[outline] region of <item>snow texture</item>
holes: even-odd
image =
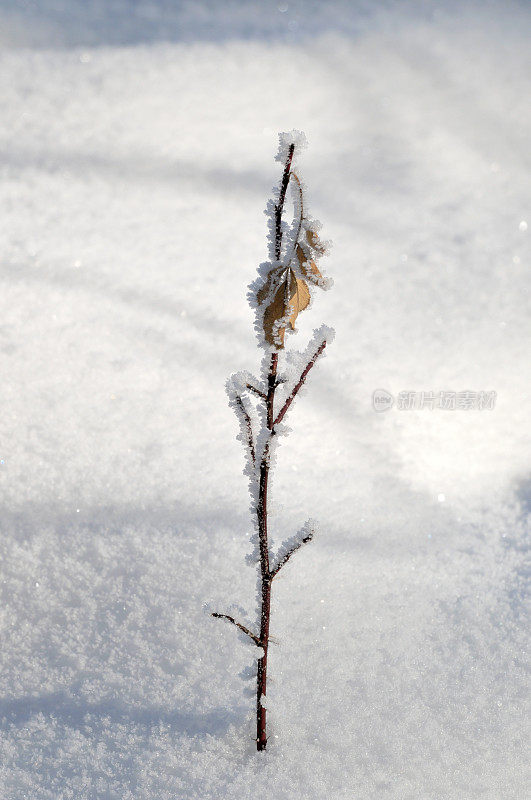
[[[530,4],[523,2],[341,1],[180,3],[167,0],[0,2],[2,226],[0,349],[2,365],[0,432],[1,550],[0,797],[4,800],[455,800],[523,800],[528,798],[528,569],[524,558],[531,506],[529,337],[530,229]],[[253,316],[244,294],[258,263],[268,259],[263,208],[282,166],[274,160],[278,130],[304,129],[310,142],[301,159],[313,209],[335,246],[325,265],[336,285],[298,318],[299,331],[287,344],[301,353],[321,321],[334,326],[337,336],[286,419],[293,431],[277,453],[270,522],[273,553],[311,516],[320,520],[320,535],[298,551],[274,580],[268,691],[269,749],[255,753],[252,689],[258,648],[230,624],[204,614],[204,603],[221,613],[238,606],[253,612],[256,569],[245,564],[253,531],[237,424],[224,392],[226,377],[241,368],[260,375]],[[397,398],[401,391],[497,391],[494,410],[372,410],[372,392],[381,387]]]

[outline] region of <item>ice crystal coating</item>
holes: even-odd
[[[299,169],[299,153],[307,144],[305,135],[300,130],[279,134],[279,150],[276,159],[289,166],[289,173],[285,171],[282,184],[273,190],[273,197],[267,204],[269,259],[258,266],[258,277],[249,285],[248,300],[255,313],[255,327],[260,345],[268,351],[284,349],[286,331],[295,332],[297,315],[311,306],[313,288],[318,287],[327,291],[332,285],[332,281],[323,274],[318,262],[330,249],[331,242],[320,238],[321,223],[309,215],[306,200],[306,188]],[[279,210],[286,201],[286,189],[290,190],[293,207],[293,219],[290,225],[279,217]],[[287,175],[288,184],[283,180]]]

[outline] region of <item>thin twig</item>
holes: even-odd
[[[262,698],[266,695],[267,685],[267,665],[269,638],[271,594],[271,581],[269,563],[267,498],[268,494],[269,460],[269,452],[271,439],[274,434],[273,428],[274,420],[274,398],[276,387],[278,360],[278,352],[272,352],[267,378],[266,419],[267,428],[270,432],[261,457],[259,481],[259,495],[257,507],[257,517],[259,541],[261,584],[260,630],[260,641],[264,651],[262,656],[258,659],[257,672],[257,692],[256,696],[257,710],[257,748],[260,752],[265,749],[267,744],[266,721],[266,709],[262,702]]]
[[[237,409],[243,441],[249,449],[252,462],[252,497],[258,491],[258,497],[254,499],[258,537],[259,563],[260,604],[259,633],[255,634],[228,614],[212,613],[213,617],[227,620],[253,641],[261,650],[257,658],[256,691],[256,746],[258,751],[264,751],[267,745],[266,706],[268,655],[269,643],[274,641],[270,636],[271,596],[273,579],[299,548],[313,538],[313,532],[306,527],[299,534],[295,544],[285,543],[286,552],[281,556],[282,548],[276,558],[278,563],[271,567],[268,534],[268,495],[271,464],[271,445],[277,432],[275,426],[281,422],[305,381],[309,371],[326,346],[326,341],[322,342],[306,366],[278,414],[275,417],[275,395],[277,387],[287,380],[278,374],[280,342],[276,338],[277,346],[270,350],[269,364],[264,361],[260,384],[262,388],[253,385],[254,379],[238,394],[233,393],[231,384],[229,393],[232,405]],[[290,230],[297,235],[290,237],[290,242],[296,249],[305,221],[303,192],[301,183],[296,173],[291,171],[295,147],[293,142],[288,146],[277,201],[273,207],[273,230],[270,229],[270,243],[273,239],[274,262],[269,281],[270,285],[268,303],[275,296],[282,281],[286,281],[286,292],[290,283],[285,274],[292,269],[293,252],[288,261],[286,252],[281,264],[283,240],[283,216],[287,190],[292,176],[298,185],[300,204],[295,203],[298,220],[294,219]],[[245,395],[245,390],[254,393],[264,404],[261,430],[255,434],[251,416],[255,406]],[[251,412],[247,410],[246,405],[252,404]],[[272,208],[268,203],[268,215]]]
[[[296,551],[304,544],[312,540],[313,538],[313,532],[310,532],[302,539],[298,542],[281,558],[279,562],[270,573],[272,580],[280,570],[287,562]]]
[[[321,343],[321,344],[302,372],[298,382],[293,389],[274,421],[273,426],[279,424],[282,420],[297,394],[303,385],[308,374],[318,358],[324,350],[326,344],[326,340]]]
[[[293,247],[292,252],[289,259],[286,259],[286,263],[289,264],[291,263],[295,255],[301,229],[302,225],[302,221],[304,217],[303,195],[302,186],[300,180],[295,172],[291,172],[290,177],[293,177],[296,181],[298,185],[300,201],[300,211],[298,223],[297,232],[293,240]]]
[[[228,620],[238,628],[245,634],[251,638],[258,647],[262,646],[261,645],[260,639],[247,628],[237,621],[232,617],[228,615],[215,612],[214,611],[211,615],[216,618],[220,618]]]
[[[300,180],[298,176],[295,172],[292,172],[291,175],[296,181],[298,185],[299,190],[300,202],[300,219],[301,221],[304,217],[303,195],[302,186]]]
[[[247,385],[246,383],[246,388],[260,397],[260,398],[265,400],[267,397],[266,393],[253,386],[253,385],[248,383]]]
[[[255,450],[252,429],[252,425],[250,416],[246,409],[240,394],[235,397],[236,402],[240,408],[245,420],[247,436],[247,442],[252,461],[253,466],[255,466],[256,460]]]
[[[265,750],[267,744],[266,721],[266,709],[261,700],[266,695],[267,681],[267,665],[269,638],[271,594],[271,578],[269,564],[267,496],[268,492],[269,462],[269,449],[271,438],[274,434],[274,400],[277,383],[278,353],[272,352],[267,376],[266,413],[266,424],[270,434],[262,454],[259,473],[259,496],[256,510],[257,516],[260,558],[261,587],[260,632],[259,640],[264,651],[257,664],[257,692],[256,697],[257,707],[257,751]],[[282,215],[289,179],[295,144],[291,143],[289,147],[280,189],[278,202],[275,206],[275,258],[279,262],[282,248]]]
[[[278,262],[280,258],[282,239],[282,215],[286,192],[290,177],[290,170],[295,146],[294,142],[289,146],[288,155],[286,161],[279,194],[279,200],[275,207],[275,257]]]

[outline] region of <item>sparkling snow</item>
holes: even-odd
[[[526,578],[524,548],[531,506],[529,336],[530,332],[529,125],[531,8],[526,2],[238,2],[0,2],[1,294],[2,412],[0,416],[1,553],[0,796],[3,800],[421,800],[524,800],[527,796]],[[207,615],[210,608],[253,620],[256,570],[247,563],[253,532],[238,424],[224,394],[228,375],[244,369],[259,375],[260,361],[246,290],[267,254],[265,205],[280,177],[277,131],[304,130],[309,146],[299,155],[311,207],[335,247],[322,263],[335,288],[317,295],[287,345],[302,351],[321,322],[334,327],[337,336],[284,420],[293,431],[280,442],[272,488],[272,549],[276,551],[311,517],[319,521],[319,536],[295,553],[273,584],[267,753],[256,754],[253,739],[255,644],[231,625]],[[494,410],[399,409],[396,400],[401,392],[497,392]],[[371,408],[374,389],[386,390],[396,403],[382,414]]]

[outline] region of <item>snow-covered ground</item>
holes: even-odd
[[[1,288],[0,480],[2,496],[1,539],[0,797],[4,800],[374,800],[523,800],[527,798],[526,607],[524,547],[531,503],[530,438],[530,5],[524,2],[157,2],[0,2],[0,6]],[[294,533],[308,516],[320,519],[321,534],[292,559],[274,585],[269,691],[270,749],[254,752],[253,682],[244,678],[256,649],[231,626],[207,616],[206,605],[222,611],[237,603],[254,615],[255,572],[245,562],[252,527],[237,426],[223,390],[229,373],[260,364],[245,290],[266,254],[264,206],[278,177],[277,130],[304,129],[310,143],[302,159],[312,210],[335,245],[325,264],[336,285],[303,314],[289,346],[302,349],[313,328],[325,321],[336,329],[336,339],[289,418],[293,432],[279,449],[271,522],[276,545]],[[493,410],[398,410],[399,391],[496,391]],[[376,414],[370,401],[375,388],[394,394],[394,408]]]

